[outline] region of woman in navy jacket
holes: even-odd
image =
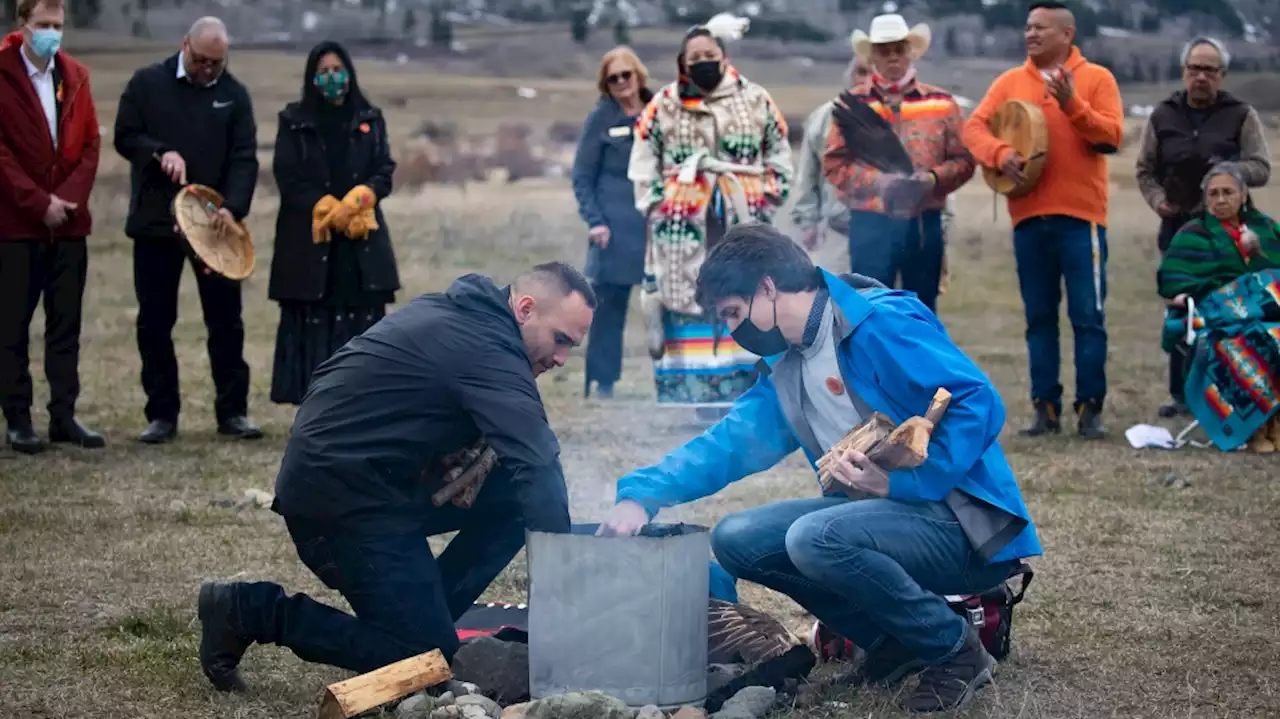
[[[586,119],[575,157],[572,180],[580,215],[589,228],[586,271],[599,301],[588,339],[584,394],[589,397],[592,383],[597,383],[597,397],[608,398],[621,374],[625,322],[632,287],[642,281],[647,223],[635,207],[634,184],[627,178],[635,121],[652,95],[647,86],[648,72],[631,48],[620,46],[604,54],[598,72],[597,83],[601,98]]]

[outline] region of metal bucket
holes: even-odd
[[[706,527],[682,525],[648,525],[638,537],[592,537],[597,525],[576,525],[572,534],[528,532],[527,542],[529,573],[529,655],[531,696],[536,699],[569,692],[600,691],[636,707],[652,704],[664,708],[702,705],[707,695],[709,558],[711,540]]]

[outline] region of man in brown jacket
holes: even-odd
[[[0,42],[0,104],[7,118],[0,126],[0,400],[7,425],[6,442],[18,452],[35,454],[45,445],[34,429],[30,412],[33,394],[29,362],[29,327],[37,305],[43,297],[45,317],[45,373],[50,386],[48,439],[96,448],[106,445],[103,437],[75,420],[75,404],[80,390],[78,371],[82,301],[87,271],[86,239],[92,228],[88,202],[99,160],[100,137],[87,68],[60,49],[65,12],[63,0],[20,0],[16,11],[20,29]]]

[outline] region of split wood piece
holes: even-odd
[[[467,509],[473,503],[489,473],[497,463],[497,454],[492,448],[486,447],[477,459],[468,466],[464,464],[451,470],[446,478],[447,484],[432,496],[433,504],[438,507],[451,500],[455,500],[455,504]]]
[[[453,503],[460,508],[469,509],[475,502],[489,473],[497,461],[497,453],[490,449],[479,460],[488,464],[488,468],[481,468],[477,479],[471,482],[464,491],[453,499]]]
[[[818,461],[819,471],[836,456],[851,449],[860,452],[883,469],[889,471],[919,467],[928,458],[928,447],[933,431],[949,405],[951,394],[947,389],[938,388],[924,416],[911,417],[895,427],[890,419],[881,413],[875,413],[850,431]],[[832,476],[822,473],[821,480],[825,492],[838,486],[850,496],[856,498],[865,497],[866,493],[843,485]]]
[[[477,460],[483,449],[483,442],[454,452],[428,464],[421,473],[421,480],[430,485],[449,484],[455,480]]]
[[[431,686],[436,686],[452,679],[452,671],[440,650],[436,649],[394,663],[355,677],[329,685],[325,690],[318,712],[318,719],[347,719]]]

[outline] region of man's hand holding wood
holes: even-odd
[[[887,497],[889,492],[889,475],[884,469],[856,449],[848,449],[825,455],[818,461],[819,475],[825,485],[833,479],[847,487],[871,494],[877,497]]]

